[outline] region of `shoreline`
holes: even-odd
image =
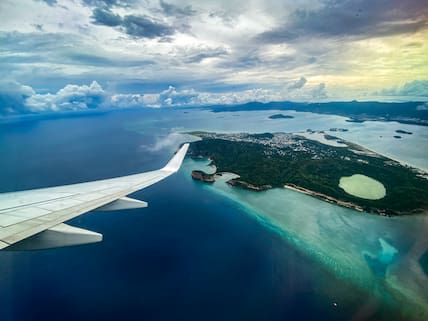
[[[285,184],[283,187],[287,189],[302,193],[322,200],[332,204],[336,205],[355,210],[359,212],[373,213],[382,216],[390,217],[398,213],[388,213],[384,210],[375,209],[373,208],[369,210],[364,208],[363,207],[350,202],[342,201],[330,196],[317,192],[298,186],[294,184]]]
[[[387,211],[373,208],[367,209],[363,207],[350,202],[342,201],[330,196],[317,192],[298,186],[294,184],[289,183],[283,185],[283,189],[284,188],[308,195],[322,200],[335,205],[355,210],[359,212],[373,213],[382,216],[390,217],[398,214],[393,212],[387,214]],[[232,173],[226,172],[215,172],[211,174],[206,173],[200,170],[192,170],[191,175],[192,179],[206,183],[212,183],[216,182],[218,178],[223,176],[225,174],[232,174],[238,177],[235,177],[226,181],[227,184],[233,187],[243,188],[247,190],[257,192],[264,191],[274,188],[270,185],[256,186],[247,182],[239,180],[239,174]]]
[[[351,209],[361,213],[373,214],[386,217],[409,215],[424,214],[427,212],[422,209],[406,213],[397,212],[390,210],[380,209],[372,207],[368,208],[347,201],[343,201],[328,195],[318,192],[290,183],[285,183],[283,188],[308,195],[334,205]],[[228,172],[215,172],[209,174],[200,170],[192,170],[191,175],[192,179],[205,183],[213,184],[221,177],[228,174],[235,176],[234,177],[224,182],[230,186],[236,187],[255,192],[266,191],[275,188],[271,185],[256,186],[247,182],[239,180],[240,176],[239,174]]]

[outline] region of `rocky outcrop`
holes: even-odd
[[[256,186],[254,185],[238,179],[232,179],[226,182],[228,184],[235,187],[239,187],[254,191],[262,191],[267,190],[272,188],[272,186],[270,185],[266,185]]]
[[[215,181],[214,174],[208,174],[202,171],[198,170],[194,170],[191,174],[192,178],[195,180],[201,181],[209,183],[214,183]]]

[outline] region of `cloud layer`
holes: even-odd
[[[322,100],[328,97],[324,83],[314,87],[303,88],[305,81],[301,78],[289,84],[285,84],[283,90],[254,89],[237,92],[214,93],[204,92],[198,92],[192,89],[177,90],[173,85],[158,93],[140,94],[118,94],[105,91],[95,80],[88,85],[77,85],[69,84],[54,93],[37,94],[32,87],[13,82],[0,83],[0,115],[9,115],[25,113],[32,113],[66,111],[109,108],[149,107],[153,108],[168,107],[191,107],[224,104],[236,104],[254,101],[264,102],[288,100],[293,96],[289,95],[298,89],[301,100]]]
[[[200,92],[193,89],[178,90],[171,85],[166,89],[156,93],[136,93],[120,94],[104,90],[95,80],[88,85],[77,85],[69,84],[54,93],[36,93],[32,87],[15,82],[6,82],[0,83],[0,116],[34,113],[115,108],[137,108],[146,107],[151,108],[184,107],[194,107],[212,105],[230,105],[250,102],[295,101],[327,101],[331,98],[324,83],[313,86],[307,86],[305,77],[284,84],[282,88],[273,89],[265,89],[261,88],[242,90],[238,92]],[[428,80],[409,82],[400,87],[385,89],[375,94],[390,98],[407,96],[416,97],[420,102],[428,98]],[[422,104],[419,110],[425,110],[426,106]]]
[[[1,0],[0,5],[0,72],[9,78],[2,85],[0,110],[52,111],[115,106],[124,107],[145,105],[156,106],[168,106],[242,102],[251,99],[262,101],[286,99],[293,100],[324,100],[381,99],[385,96],[404,96],[414,100],[425,96],[424,85],[428,72],[428,7],[423,0],[357,0],[353,1],[307,0],[298,1],[256,0],[251,1],[139,0]]]

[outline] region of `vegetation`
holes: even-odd
[[[270,116],[267,118],[274,119],[290,119],[294,118],[293,116],[281,114],[275,114]]]
[[[384,211],[388,214],[407,214],[428,211],[428,180],[418,176],[415,170],[379,155],[372,156],[357,154],[351,151],[362,147],[347,142],[349,148],[343,148],[324,145],[307,139],[299,138],[304,151],[295,151],[284,146],[281,152],[273,149],[268,145],[255,142],[237,141],[218,138],[205,138],[191,144],[190,151],[193,156],[199,156],[210,158],[217,167],[219,172],[225,171],[240,174],[241,180],[257,186],[268,185],[275,187],[281,187],[285,184],[291,184],[332,197],[338,200],[355,204],[362,207],[367,211]],[[379,181],[385,186],[387,192],[384,198],[377,200],[367,200],[349,195],[337,185],[342,176],[350,176],[354,174],[363,174]]]

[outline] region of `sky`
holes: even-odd
[[[0,0],[0,115],[53,111],[104,108],[191,106],[218,104],[235,104],[253,101],[286,101],[382,100],[386,101],[407,100],[428,101],[428,3],[424,0],[223,0],[215,1],[175,0]]]

